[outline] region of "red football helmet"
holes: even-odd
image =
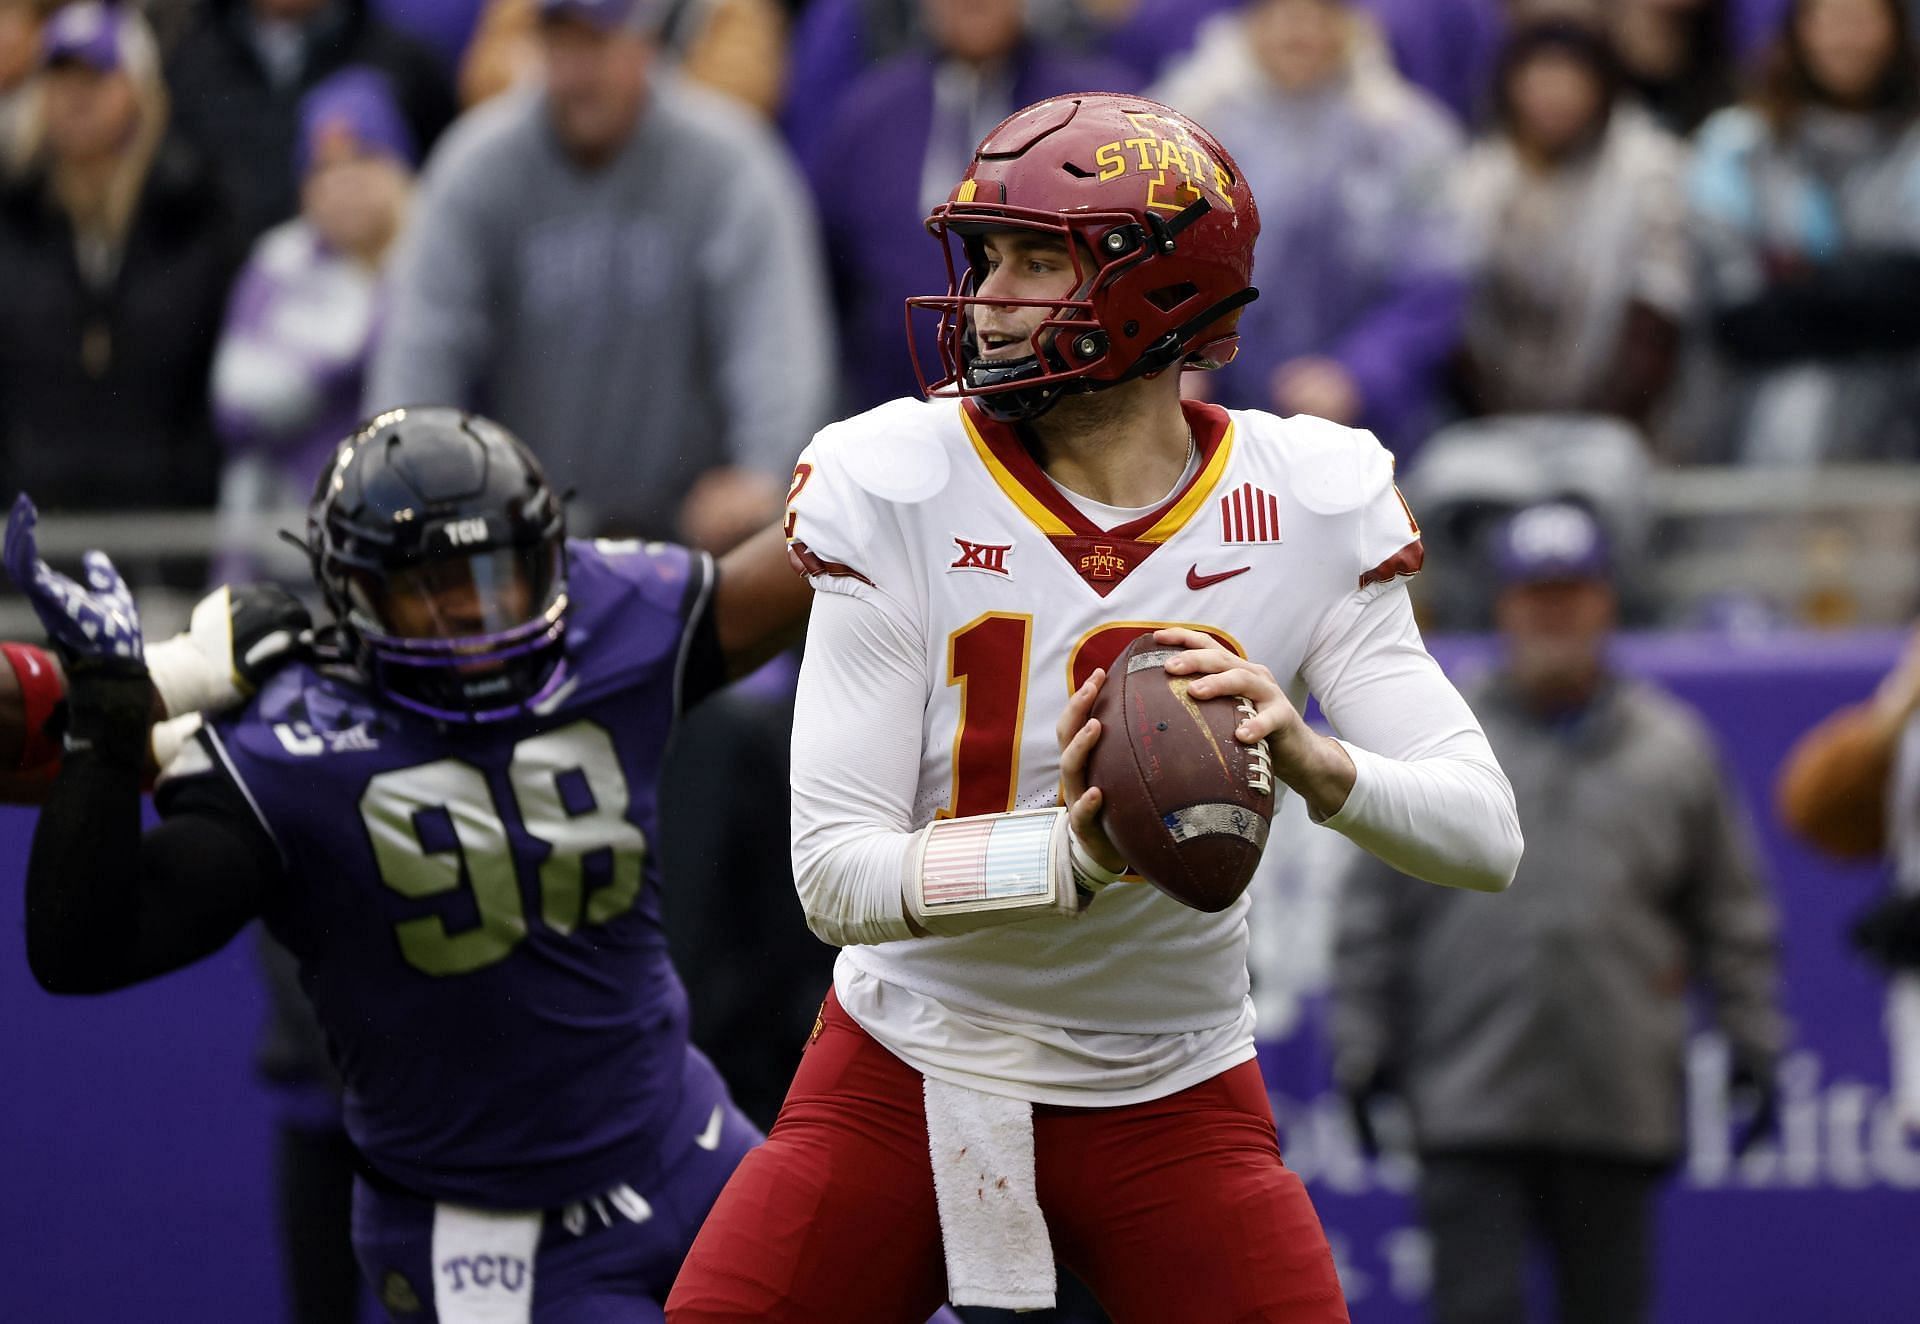
[[[1037,417],[1068,391],[1094,391],[1177,366],[1210,370],[1228,364],[1237,352],[1239,310],[1258,295],[1250,283],[1259,218],[1251,192],[1232,157],[1206,130],[1171,108],[1137,96],[1085,92],[1053,98],[1017,111],[988,134],[949,201],[935,208],[926,223],[946,255],[948,294],[908,299],[909,339],[914,308],[939,312],[940,376],[931,382],[916,345],[913,356],[923,391],[930,396],[975,396],[990,415],[1009,421]],[[978,297],[984,233],[1008,229],[1044,233],[1065,239],[1077,273],[1074,292],[1062,301]],[[1052,308],[1031,337],[1032,355],[991,362],[980,357],[969,310],[979,306]],[[955,261],[955,239],[965,251],[966,271]]]

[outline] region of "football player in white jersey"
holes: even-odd
[[[1324,1233],[1299,1180],[1283,1165],[1256,1059],[1246,965],[1246,899],[1207,915],[1126,877],[1084,773],[1099,731],[1089,714],[1107,665],[1141,630],[1159,627],[1168,671],[1193,676],[1191,694],[1250,700],[1239,739],[1269,742],[1273,772],[1318,820],[1408,873],[1438,884],[1498,892],[1511,880],[1522,848],[1511,790],[1473,716],[1422,646],[1402,579],[1421,564],[1419,530],[1393,487],[1391,458],[1371,435],[1331,424],[1182,402],[1180,372],[1229,362],[1250,283],[1258,210],[1231,157],[1208,133],[1173,110],[1135,97],[1087,93],[1028,106],[992,131],[929,228],[949,253],[949,294],[912,302],[942,316],[942,365],[924,400],[901,400],[821,431],[801,458],[789,501],[789,549],[817,589],[794,729],[792,832],[797,883],[813,931],[842,948],[832,992],[769,1142],[741,1165],[699,1236],[668,1303],[672,1322],[921,1320],[940,1299],[1024,1309],[1052,1302],[1056,1259],[1074,1269],[1117,1321],[1333,1321],[1347,1318]],[[1311,692],[1341,739],[1316,735],[1298,715]]]

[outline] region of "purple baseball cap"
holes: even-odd
[[[1493,562],[1503,586],[1559,581],[1610,580],[1612,571],[1611,558],[1604,529],[1588,508],[1574,502],[1556,501],[1525,508],[1509,518],[1496,533]]]
[[[656,34],[663,24],[671,7],[670,0],[538,0],[538,11],[541,19],[575,18],[603,33],[625,30],[646,35]]]
[[[322,142],[341,135],[349,137],[365,151],[394,158],[411,167],[418,164],[417,151],[412,134],[399,107],[390,81],[378,70],[356,65],[339,71],[313,87],[299,102],[300,131],[295,145],[295,178],[304,178]]]
[[[94,0],[84,0],[58,9],[47,20],[42,34],[40,60],[42,68],[71,62],[104,73],[126,68],[134,58],[135,37],[131,30],[137,19],[117,6]]]

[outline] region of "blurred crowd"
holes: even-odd
[[[1374,429],[1393,451],[1432,545],[1486,556],[1433,557],[1419,593],[1434,623],[1483,626],[1514,610],[1516,579],[1488,579],[1501,514],[1569,497],[1606,525],[1621,597],[1599,599],[1593,638],[1639,611],[1632,571],[1647,558],[1646,475],[1920,463],[1920,57],[1914,0],[144,0],[0,0],[0,496],[23,490],[55,513],[166,509],[210,513],[212,579],[280,573],[266,552],[273,529],[297,529],[324,457],[357,420],[392,407],[437,401],[484,410],[526,439],[565,490],[575,533],[670,538],[721,551],[774,518],[796,453],[822,423],[918,390],[910,338],[935,362],[934,325],[907,321],[905,299],[945,288],[943,256],[920,222],[951,191],[984,133],[1019,105],[1075,89],[1135,89],[1192,115],[1229,145],[1261,205],[1262,234],[1239,360],[1194,384],[1227,405],[1308,414]],[[787,691],[777,671],[710,720],[720,736],[678,770],[686,866],[786,889],[783,833],[747,842],[710,808],[728,796],[783,797]],[[825,952],[770,936],[739,942],[761,981],[697,977],[697,1027],[748,1109],[766,1120],[791,1065],[741,1025],[785,1007],[804,1033]],[[726,888],[691,888],[679,920],[701,951],[756,912]],[[1716,824],[1718,784],[1703,770],[1684,789]],[[1355,1093],[1382,1088],[1372,1061],[1346,1070]],[[790,996],[767,991],[774,961],[791,963]],[[1516,749],[1546,739],[1519,715],[1510,724]],[[1364,974],[1367,928],[1343,934]],[[1751,901],[1750,879],[1734,872],[1720,891]],[[1639,711],[1621,699],[1607,720],[1626,731]],[[318,1044],[292,1045],[289,1061],[324,1063]],[[1741,558],[1766,536],[1751,528],[1728,545]],[[1751,1057],[1776,1050],[1763,1023]]]
[[[1225,404],[1307,413],[1373,428],[1409,466],[1437,432],[1541,415],[1617,421],[1653,465],[1785,466],[1920,459],[1920,62],[1901,0],[641,0],[0,0],[0,483],[55,509],[220,508],[225,574],[247,573],[259,528],[299,507],[325,450],[359,416],[433,399],[487,408],[542,450],[588,529],[726,544],[772,511],[793,454],[820,422],[916,390],[902,300],[940,286],[941,259],[918,222],[949,190],[982,133],[1017,105],[1075,88],[1136,88],[1196,116],[1233,148],[1263,207],[1263,234],[1241,360],[1205,384]]]

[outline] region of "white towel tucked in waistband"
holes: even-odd
[[[540,1212],[500,1213],[450,1204],[437,1204],[434,1211],[431,1252],[435,1278],[434,1303],[440,1324],[530,1324],[533,1296],[534,1261],[543,1226]]]
[[[926,1077],[924,1092],[931,1160],[948,1277],[949,1298],[953,1303],[1019,1310],[1051,1307],[1055,1303],[1056,1279],[1049,1234],[1037,1200],[1032,1109],[1028,1102],[991,1095]]]

